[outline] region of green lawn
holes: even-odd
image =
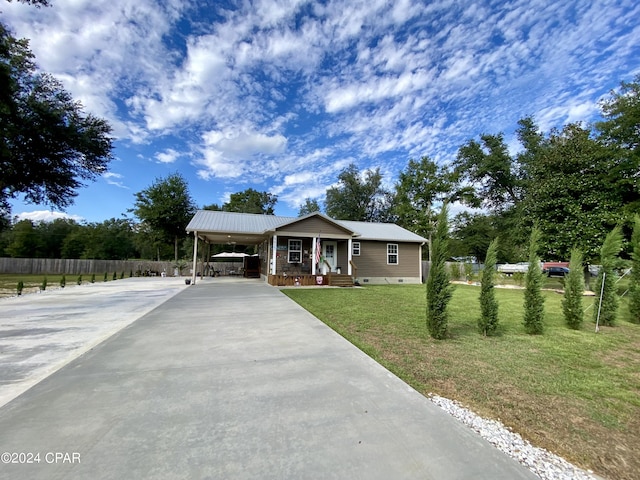
[[[627,322],[626,302],[621,303],[617,327],[604,327],[596,335],[590,307],[587,312],[583,329],[576,332],[565,327],[561,309],[562,294],[545,291],[546,332],[540,336],[526,335],[522,323],[523,290],[495,289],[500,306],[500,336],[484,337],[478,333],[476,323],[479,312],[479,287],[457,284],[449,309],[450,338],[443,341],[432,340],[428,335],[425,324],[425,286],[370,286],[358,289],[288,289],[283,292],[364,351],[424,394],[433,393],[459,401],[482,416],[498,419],[533,443],[610,479],[637,479],[640,471],[640,456],[637,451],[640,441],[640,326]],[[593,297],[584,297],[584,308],[592,305]]]
[[[47,280],[47,289],[59,288],[63,274],[0,274],[0,297],[15,296],[18,282],[22,281],[24,285],[23,294],[32,293],[38,291],[43,283],[45,276]],[[71,286],[76,285],[78,280],[78,275],[70,275],[65,275],[66,285]],[[96,275],[95,282],[102,282],[104,279],[104,272]],[[91,275],[82,275],[82,283],[88,283],[91,279]],[[108,272],[108,281],[112,281],[113,277],[113,272]],[[120,278],[120,273],[117,273],[118,278]]]

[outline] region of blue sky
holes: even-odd
[[[353,162],[362,170],[379,167],[389,188],[410,159],[428,156],[442,165],[452,161],[462,143],[483,133],[504,132],[513,150],[517,146],[512,134],[518,118],[532,114],[544,130],[573,121],[592,121],[598,119],[598,102],[623,80],[632,80],[640,71],[640,4],[635,0],[412,1],[344,0],[313,2],[290,0],[189,2],[184,0],[52,0],[52,8],[37,8],[13,2],[1,4],[2,17],[17,37],[29,37],[39,67],[57,77],[88,111],[107,119],[115,130],[115,156],[106,175],[81,190],[74,204],[63,215],[94,223],[123,216],[134,204],[134,194],[172,173],[182,173],[198,206],[225,202],[232,193],[252,188],[278,195],[277,215],[295,215],[305,196],[323,201],[325,190],[335,182],[340,171]],[[12,203],[14,216],[38,219],[55,217],[48,207],[23,203],[18,199]]]

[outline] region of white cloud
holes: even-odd
[[[102,176],[108,184],[116,186],[120,188],[127,189],[129,189],[129,187],[125,186],[121,180],[124,177],[120,174],[113,172],[107,172],[102,175]]]
[[[22,212],[15,215],[14,218],[18,221],[25,220],[29,220],[33,222],[52,222],[57,219],[69,219],[73,220],[77,222],[81,222],[85,219],[80,216],[76,215],[70,215],[63,212],[59,212],[44,210],[36,210],[29,212]]]
[[[175,162],[182,155],[174,149],[169,148],[164,151],[156,153],[155,157],[158,162],[165,164],[170,164]]]

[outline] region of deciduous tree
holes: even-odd
[[[366,221],[381,221],[385,219],[387,214],[387,193],[382,187],[382,175],[378,168],[374,170],[366,170],[362,175],[355,164],[351,164],[338,175],[338,185],[330,188],[326,191],[325,210],[330,217],[341,220]]]
[[[276,202],[278,197],[267,192],[259,192],[251,188],[230,195],[230,200],[222,206],[222,211],[243,213],[262,214],[273,215]]]
[[[136,199],[135,206],[131,211],[144,223],[148,225],[150,229],[161,234],[164,238],[173,240],[174,246],[174,260],[178,261],[178,244],[180,237],[185,237],[185,228],[197,209],[189,193],[187,182],[179,173],[169,175],[166,179],[158,178],[150,187],[135,194]]]
[[[320,212],[321,208],[319,202],[315,199],[305,198],[304,203],[300,206],[298,214],[299,217],[310,214],[316,212]]]
[[[18,40],[11,35],[4,25],[0,24],[0,127],[0,209],[6,214],[9,210],[8,200],[20,194],[29,202],[46,203],[61,208],[70,205],[85,180],[92,180],[106,171],[111,158],[112,142],[110,125],[104,120],[84,112],[82,106],[72,98],[59,81],[47,74],[38,72],[26,39]]]

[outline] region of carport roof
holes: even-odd
[[[290,217],[204,210],[198,210],[186,228],[186,232],[197,232],[198,236],[212,243],[235,243],[247,245],[260,243],[279,227],[311,217],[318,216],[329,222],[334,223],[353,233],[354,238],[361,240],[371,240],[418,243],[425,243],[426,239],[394,224],[335,220],[319,212],[315,212],[304,217]]]

